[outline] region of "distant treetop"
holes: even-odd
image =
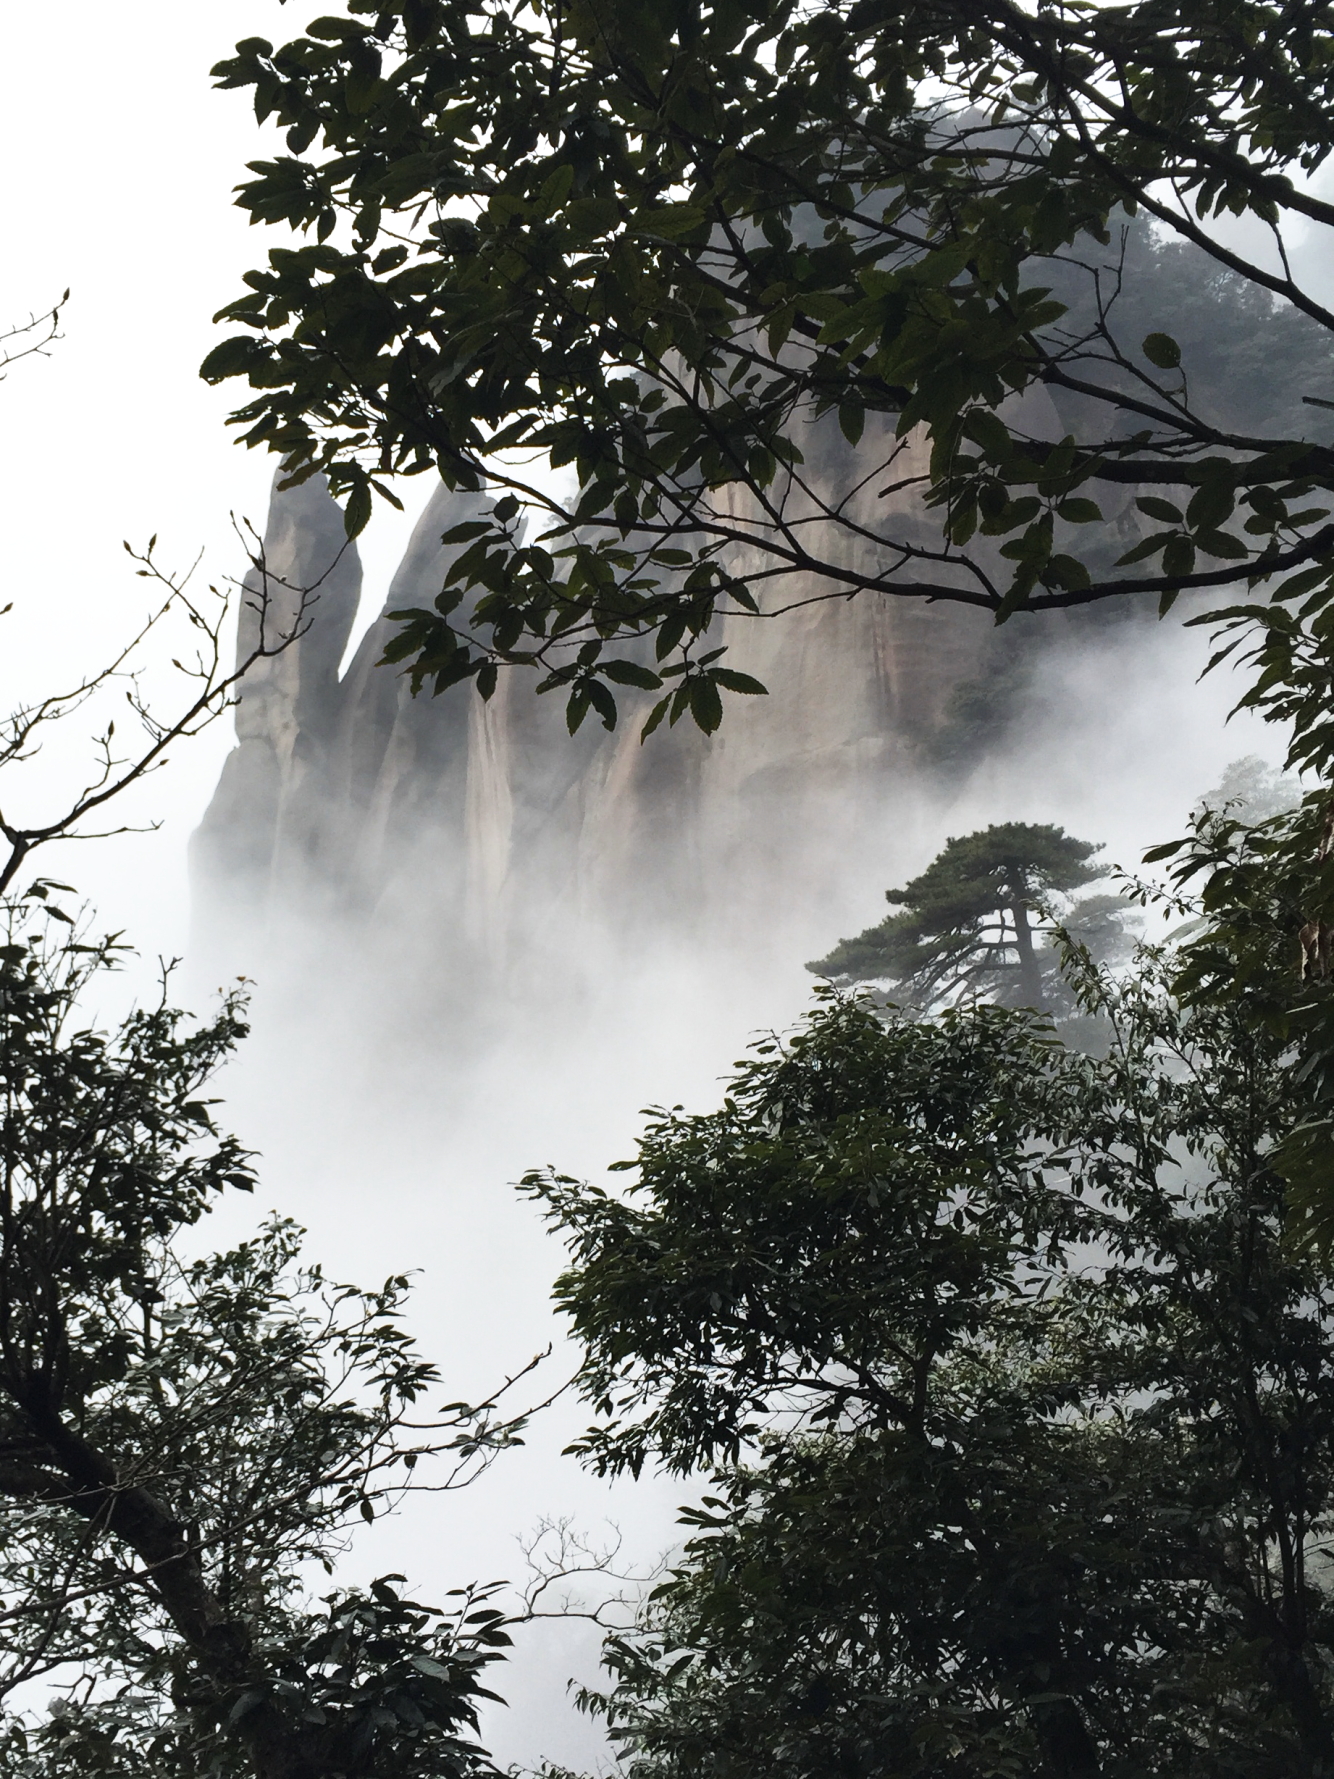
[[[806,967],[840,984],[877,983],[908,1005],[927,1010],[973,994],[1012,1005],[1047,1006],[1059,977],[1055,955],[1047,944],[1051,902],[1104,875],[1105,868],[1091,862],[1101,847],[1068,835],[1060,827],[1009,822],[951,840],[925,871],[902,888],[887,890],[885,899],[903,910],[853,938],[842,940],[828,956]],[[1103,895],[1083,899],[1067,910],[1064,927],[1099,959],[1111,955],[1124,941],[1120,897]]]

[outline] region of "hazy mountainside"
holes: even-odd
[[[432,604],[452,555],[440,535],[479,512],[479,498],[435,488],[377,617],[339,676],[362,593],[360,560],[322,483],[274,493],[264,547],[279,607],[301,587],[319,590],[307,634],[249,680],[237,713],[237,743],[193,846],[201,938],[226,958],[278,921],[335,918],[351,932],[422,932],[437,962],[522,973],[550,954],[575,914],[632,940],[641,932],[739,934],[781,883],[820,903],[837,895],[851,849],[896,853],[895,837],[922,798],[946,808],[982,762],[1022,745],[1036,709],[1059,707],[1072,651],[1106,650],[1110,679],[1123,672],[1153,628],[1151,612],[1133,607],[1019,618],[997,631],[984,613],[865,595],[853,600],[794,575],[771,583],[773,617],[726,619],[727,662],[767,684],[769,698],[731,698],[721,732],[708,739],[687,722],[640,745],[641,714],[626,697],[620,729],[608,737],[592,715],[571,739],[560,696],[534,697],[532,675],[504,674],[489,705],[464,686],[414,699],[401,672],[376,665],[394,629],[388,611]],[[1140,227],[1111,242],[1102,278],[1126,337],[1163,324],[1165,302],[1192,378],[1233,424],[1322,426],[1325,416],[1300,398],[1327,379],[1329,354],[1315,351],[1304,316],[1268,307],[1199,254],[1158,243]],[[807,472],[823,495],[863,522],[869,548],[888,504],[838,430],[824,422],[803,442]],[[1088,326],[1089,271],[1051,262],[1051,283],[1069,304],[1068,327]],[[1009,418],[1039,436],[1060,436],[1072,420],[1037,390]],[[1093,548],[1115,560],[1141,533],[1132,505],[1109,511]],[[915,492],[901,485],[888,499],[911,530]],[[924,545],[938,539],[934,515],[916,514]],[[921,468],[910,445],[901,480]]]
[[[1329,398],[1334,380],[1334,354],[1328,333],[1317,321],[1232,272],[1189,243],[1161,238],[1150,228],[1123,218],[1096,264],[1090,257],[1034,263],[1033,276],[1068,306],[1055,331],[1067,337],[1093,328],[1099,295],[1109,329],[1125,351],[1135,353],[1147,334],[1166,329],[1182,347],[1182,370],[1193,403],[1214,425],[1266,437],[1329,441],[1332,416],[1303,398]],[[1091,409],[1077,393],[1061,390],[1055,396],[1062,421],[1073,428],[1088,427]],[[1111,386],[1131,387],[1107,353],[1097,368],[1099,378]],[[1142,418],[1126,414],[1119,430],[1127,434],[1142,424]]]
[[[571,739],[559,699],[534,696],[530,676],[505,674],[489,705],[464,686],[414,699],[402,674],[376,664],[394,628],[383,613],[364,635],[345,673],[338,673],[360,600],[361,567],[329,495],[314,482],[274,494],[264,547],[275,601],[291,601],[291,589],[319,585],[307,634],[281,657],[261,664],[237,711],[237,743],[193,846],[193,865],[203,923],[251,930],[281,910],[375,920],[428,892],[436,918],[494,961],[540,942],[548,921],[576,909],[590,916],[693,926],[794,868],[834,881],[855,834],[891,823],[906,780],[929,764],[930,744],[948,730],[956,688],[988,674],[998,653],[989,618],[961,609],[827,597],[767,623],[738,617],[724,630],[729,662],[768,685],[770,698],[731,700],[722,731],[710,739],[685,722],[642,745],[633,714],[609,737],[593,718]],[[476,511],[476,499],[440,488],[431,496],[389,590],[384,611],[431,603],[450,557],[439,537]],[[813,590],[785,588],[789,605]],[[825,474],[845,471],[836,453]]]

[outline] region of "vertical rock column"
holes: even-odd
[[[342,515],[319,477],[293,489],[273,492],[260,563],[246,577],[238,627],[238,661],[244,660],[261,640],[269,647],[296,633],[278,653],[254,663],[241,688],[236,714],[236,746],[225,761],[219,785],[191,845],[191,868],[199,912],[209,924],[253,926],[275,898],[298,889],[329,866],[320,856],[322,792],[339,720],[339,669],[360,601],[361,567],[356,547],[345,537]]]

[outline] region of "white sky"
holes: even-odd
[[[263,523],[273,459],[238,445],[223,419],[240,398],[238,386],[205,387],[195,371],[221,333],[210,317],[241,289],[241,273],[263,259],[272,231],[253,229],[229,199],[246,163],[281,148],[278,132],[257,130],[247,94],[214,92],[207,71],[244,35],[286,40],[318,11],[264,0],[214,0],[202,7],[147,0],[117,6],[74,0],[64,7],[6,7],[0,73],[0,152],[3,156],[5,252],[0,260],[0,323],[18,321],[72,290],[61,339],[48,358],[15,365],[0,390],[0,511],[4,513],[3,598],[16,608],[0,625],[0,701],[54,689],[101,660],[136,622],[147,596],[120,544],[159,535],[158,560],[182,568],[203,548],[200,578],[215,580],[245,569],[228,515]],[[62,850],[45,869],[80,876],[112,919],[132,925],[149,949],[183,943],[182,840],[206,800],[229,738],[221,725],[160,777],[135,815],[168,816],[171,830],[158,841]],[[372,605],[411,521],[386,512],[363,542]]]

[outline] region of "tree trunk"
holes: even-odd
[[[1101,1766],[1099,1756],[1082,1714],[1072,1698],[1059,1698],[1029,1707],[1029,1715],[1042,1746],[1045,1764],[1054,1779],[1101,1779]]]
[[[1287,1707],[1300,1743],[1302,1758],[1301,1779],[1334,1779],[1334,1732],[1313,1681],[1303,1651],[1276,1641],[1271,1644],[1270,1667],[1277,1693]]]
[[[1015,942],[1018,956],[1023,1004],[1038,1009],[1043,1006],[1043,992],[1042,977],[1035,950],[1027,903],[1028,885],[1020,873],[1009,879],[1010,906],[1015,928]]]

